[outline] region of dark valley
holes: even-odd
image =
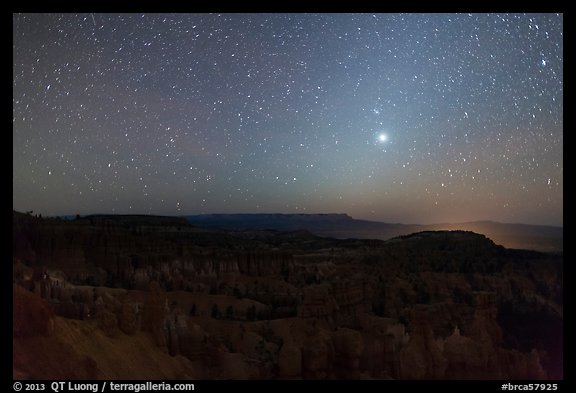
[[[355,219],[346,214],[205,214],[201,215],[185,216],[192,224],[207,228],[234,230],[255,230],[269,229],[285,231],[296,230],[307,230],[319,236],[339,238],[359,238],[387,240],[396,237],[422,231],[455,230],[465,230],[484,234],[496,243],[509,248],[517,248],[548,252],[561,252],[563,248],[563,228],[554,226],[501,223],[490,221],[481,221],[458,223],[442,223],[425,225],[417,224],[401,224]]]

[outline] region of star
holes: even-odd
[[[97,212],[171,214],[266,211],[284,213],[298,211],[347,213],[358,218],[375,218],[369,210],[375,210],[382,221],[420,221],[419,213],[429,221],[493,219],[559,225],[563,219],[563,104],[563,14],[267,14],[112,14],[108,13],[14,14],[13,19],[13,208],[18,211],[34,211],[45,215],[91,214]],[[332,32],[318,37],[317,28]],[[479,189],[490,198],[477,197]],[[336,197],[345,192],[349,199]]]

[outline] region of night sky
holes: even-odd
[[[13,19],[13,209],[49,215],[104,213],[181,215],[207,213],[347,213],[356,218],[407,223],[458,222],[476,220],[563,225],[563,15],[552,14],[14,14]]]

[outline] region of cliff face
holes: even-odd
[[[36,378],[107,378],[111,376],[139,378],[220,378],[357,379],[361,378],[426,379],[541,379],[562,377],[562,257],[533,252],[506,250],[483,236],[469,232],[425,232],[388,241],[320,239],[305,232],[225,232],[198,230],[180,219],[140,216],[95,216],[68,222],[13,214],[14,343],[14,375]],[[111,342],[145,346],[146,351],[136,363],[128,356],[119,356],[116,368],[109,365]],[[32,343],[61,349],[37,363],[31,360]],[[53,360],[61,365],[59,369],[47,365]],[[68,355],[74,362],[61,361]],[[155,359],[165,359],[162,367]]]

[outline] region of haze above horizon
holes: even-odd
[[[356,219],[411,224],[483,221],[563,226],[563,14],[13,14],[13,209],[47,216],[91,213],[178,215],[217,213],[318,213],[345,212]]]

